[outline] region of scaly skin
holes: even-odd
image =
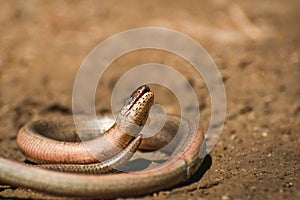
[[[108,174],[101,175],[73,174],[52,171],[22,164],[2,158],[0,158],[0,182],[3,183],[30,188],[35,190],[57,195],[85,197],[110,198],[139,195],[145,194],[159,190],[168,188],[188,180],[197,170],[200,166],[203,160],[198,157],[204,140],[204,135],[200,129],[196,130],[191,124],[187,122],[183,132],[176,134],[179,126],[181,127],[179,117],[169,115],[165,128],[157,136],[146,139],[141,143],[145,146],[140,145],[139,149],[158,149],[168,143],[172,144],[170,152],[174,151],[173,146],[176,146],[175,155],[172,155],[168,161],[161,165],[153,169],[128,173]],[[122,130],[122,134],[132,130],[136,131],[136,125],[140,126],[144,124],[147,118],[141,118],[136,115],[139,111],[138,107],[134,107],[136,99],[128,103],[129,112],[133,112],[132,118],[124,123],[122,117],[126,116],[125,112],[121,111],[119,116],[115,122],[119,125],[117,130],[115,125],[111,128],[117,131]],[[129,145],[133,145],[134,140],[117,154],[121,157],[128,154],[124,152]],[[154,141],[163,141],[156,146]],[[119,163],[112,161],[111,166]],[[141,95],[134,96],[139,100]],[[118,139],[113,139],[118,145]],[[106,162],[112,158],[107,157]],[[133,124],[138,120],[139,124]],[[123,151],[124,155],[119,154]],[[147,103],[142,105],[150,105]]]
[[[60,134],[64,125],[59,126],[58,123],[50,121],[42,121],[40,120],[26,124],[19,132],[17,136],[17,143],[20,150],[27,158],[27,159],[36,163],[57,163],[80,164],[103,162],[118,154],[126,148],[140,131],[145,123],[149,113],[150,107],[152,106],[154,97],[148,86],[141,86],[132,94],[118,115],[116,123],[101,136],[92,139],[84,142],[68,142],[55,140],[45,136],[55,137]]]

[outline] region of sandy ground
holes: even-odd
[[[204,47],[216,63],[223,77],[225,84],[227,99],[227,113],[226,122],[218,142],[206,161],[211,167],[200,180],[195,178],[187,184],[137,198],[140,199],[300,199],[300,100],[300,50],[299,1],[232,1],[226,0],[202,1],[133,1],[127,2],[109,1],[7,1],[1,0],[0,15],[0,156],[21,162],[25,160],[24,156],[19,152],[15,140],[18,129],[27,122],[52,115],[63,116],[72,114],[72,89],[76,73],[84,59],[94,47],[109,36],[131,28],[154,26],[170,28],[189,35]],[[110,95],[115,83],[122,74],[132,67],[142,63],[157,62],[172,66],[186,76],[197,92],[201,111],[201,124],[206,132],[210,116],[210,98],[203,80],[189,70],[188,63],[177,57],[164,52],[152,50],[145,50],[125,55],[114,62],[99,84],[96,99],[96,107],[99,114],[110,112]],[[0,185],[0,198],[25,198],[36,199],[53,197],[26,189]],[[169,113],[178,113],[178,103],[163,89],[157,88],[156,102],[162,104]]]

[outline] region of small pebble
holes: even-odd
[[[266,156],[271,157],[273,155],[270,153]]]
[[[249,188],[253,191],[256,191],[256,186],[252,186]]]
[[[230,138],[230,140],[235,140],[236,139],[236,135],[231,135]]]
[[[229,200],[230,198],[226,195],[224,195],[220,198],[223,200]]]
[[[267,132],[263,132],[262,135],[263,137],[267,137],[268,135],[268,133]]]
[[[258,152],[260,150],[258,148],[254,147],[252,147],[251,150],[253,152]]]
[[[283,189],[282,188],[278,191],[281,193],[283,193]]]

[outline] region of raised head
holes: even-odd
[[[122,130],[132,135],[136,135],[142,128],[147,120],[151,106],[153,105],[154,99],[154,95],[150,90],[150,88],[146,85],[142,85],[132,93],[132,95],[126,100],[125,104],[120,112],[117,117],[116,121],[116,125]]]

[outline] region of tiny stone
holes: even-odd
[[[267,137],[268,135],[268,133],[267,132],[263,132],[262,135],[263,137]]]
[[[258,152],[258,148],[254,147],[252,147],[251,150],[253,152]]]
[[[235,140],[236,136],[237,135],[231,135],[230,138],[230,140]]]
[[[255,186],[251,186],[251,190],[254,191],[256,190],[256,187]]]
[[[226,195],[224,195],[220,198],[223,200],[229,200],[229,197]]]
[[[278,191],[281,193],[283,193],[283,189],[282,188]]]
[[[270,153],[269,152],[268,157],[271,157],[273,155]]]

